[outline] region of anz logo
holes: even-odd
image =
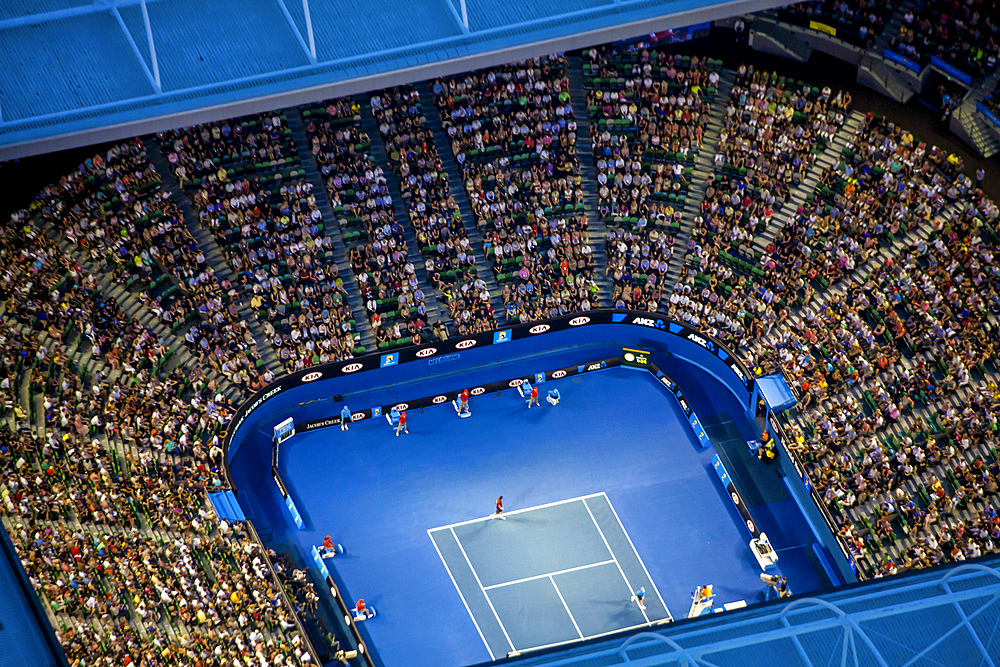
[[[599,363],[593,363],[589,365],[588,365],[586,369],[586,371],[593,371],[598,370],[604,367],[603,364]]]
[[[439,404],[443,403],[448,400],[446,396],[440,395],[433,398],[432,401],[433,404]]]
[[[484,387],[477,387],[470,390],[470,395],[475,396],[481,395],[485,393],[485,391],[486,391]]]
[[[731,370],[735,373],[744,384],[745,385],[747,384],[747,380],[744,374],[736,363],[730,365]]]
[[[539,334],[547,331],[552,327],[548,324],[539,324],[530,328],[529,331],[530,334]]]
[[[301,379],[302,382],[311,382],[317,380],[321,378],[323,374],[320,372],[312,372],[303,376]]]
[[[557,379],[565,377],[567,375],[566,371],[562,370],[557,370],[552,373],[552,377],[553,379]]]
[[[346,365],[342,367],[341,372],[346,373],[352,373],[358,371],[362,369],[364,365],[356,362]]]
[[[586,324],[591,321],[589,317],[585,316],[580,316],[572,319],[568,322],[569,326],[578,326]]]
[[[455,344],[455,349],[462,350],[470,348],[476,345],[477,341],[473,339],[468,339]]]
[[[428,348],[422,349],[416,352],[416,357],[421,358],[429,357],[437,352],[437,348],[432,347]]]
[[[710,342],[705,339],[701,336],[695,333],[689,333],[686,338],[691,341],[696,343],[706,349],[714,351],[714,345]]]
[[[636,317],[632,320],[632,324],[634,324],[661,329],[665,327],[664,323],[662,319],[654,319],[642,317]]]

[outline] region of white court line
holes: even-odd
[[[570,610],[564,598],[558,588],[551,575],[548,576],[548,577],[556,591],[564,607],[580,638],[583,640],[584,636]]]
[[[466,552],[459,539],[452,528],[451,532],[468,564],[470,568],[492,611],[511,648],[512,652],[516,650],[498,614],[495,609],[491,600],[485,590]]]
[[[527,508],[504,512],[504,516],[511,516],[532,511],[560,505],[572,503],[577,501],[600,496],[605,494],[600,492],[574,498],[547,503]],[[490,520],[493,515],[464,521],[430,529],[427,532],[451,529],[456,527],[473,524]]]
[[[660,621],[656,621],[645,624],[641,624],[588,636],[583,637],[583,641],[587,641],[621,633],[636,629],[666,624],[671,621],[664,619]],[[582,640],[578,639],[571,639],[519,650],[519,653],[523,655],[529,652],[533,652],[576,643]],[[705,662],[702,658],[701,662]]]
[[[599,562],[574,567],[539,575],[532,576],[520,579],[492,585],[483,587],[485,590],[489,590],[544,578],[587,569],[598,566],[614,563],[614,560],[607,560]]]
[[[484,636],[477,622],[474,614],[472,613],[466,600],[452,573],[448,567],[447,561],[444,557],[429,530],[428,532],[429,536],[438,554],[441,559],[452,582],[459,594],[464,606],[472,619],[478,633],[483,641],[492,660],[496,660],[495,656]]]
[[[606,493],[602,492],[598,494],[593,494],[603,496],[619,524],[634,553],[651,584],[653,589],[667,613],[670,620],[674,620],[650,575],[622,522]]]
[[[635,589],[631,585],[616,557],[597,521],[585,500],[583,502],[586,509],[606,546],[606,547],[613,557],[615,563],[629,590],[630,594],[634,593]],[[639,606],[640,610],[646,620],[647,624],[650,622],[649,618],[646,613],[644,608],[640,605]]]

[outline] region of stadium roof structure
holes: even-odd
[[[924,571],[863,583],[817,595],[761,605],[702,619],[681,622],[617,639],[609,639],[544,655],[522,658],[513,663],[520,667],[660,667],[771,667],[778,665],[877,667],[978,667],[1000,664],[1000,556],[971,563]]]
[[[0,160],[96,143],[371,90],[700,23],[785,4],[779,0],[415,0],[41,0],[5,0],[0,3]]]

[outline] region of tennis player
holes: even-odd
[[[645,611],[644,601],[645,593],[644,587],[640,587],[640,589],[634,592],[630,599],[636,601],[641,610]]]
[[[502,520],[507,520],[503,513],[504,511],[503,501],[503,496],[499,496],[496,501],[496,509],[494,514],[490,517],[491,519],[498,518]]]

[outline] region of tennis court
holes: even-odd
[[[506,513],[505,520],[482,518],[427,530],[490,654],[493,659],[515,652],[589,638],[672,619],[669,612],[605,493],[600,493]],[[640,586],[646,588],[645,611],[629,598]]]

